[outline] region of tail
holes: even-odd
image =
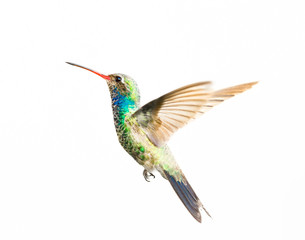
[[[211,217],[210,215],[204,207],[195,193],[191,186],[188,182],[184,176],[183,177],[183,181],[181,180],[177,180],[166,171],[164,169],[164,172],[167,178],[178,196],[182,202],[188,210],[197,221],[201,223],[201,218],[200,209],[203,209],[206,213],[207,215]]]

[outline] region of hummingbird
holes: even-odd
[[[199,222],[201,222],[201,215],[200,211],[204,210],[208,216],[212,217],[205,208],[187,180],[166,143],[176,131],[186,125],[189,121],[206,112],[223,101],[247,90],[258,82],[252,82],[239,85],[215,91],[210,88],[211,81],[204,81],[195,83],[179,88],[149,102],[141,107],[140,104],[140,93],[137,84],[132,78],[125,74],[120,73],[105,75],[91,69],[69,62],[65,62],[71,65],[85,69],[105,79],[109,89],[111,98],[114,122],[115,127],[118,139],[123,148],[132,156],[136,162],[144,167],[143,174],[146,181],[149,181],[155,177],[153,173],[156,169],[164,179],[168,180],[176,193],[184,205],[193,217]]]

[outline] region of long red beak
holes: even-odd
[[[70,64],[70,65],[79,67],[94,73],[107,80],[111,80],[110,76],[104,75],[97,72],[88,68],[84,67],[80,65],[69,62],[65,62],[68,64]]]

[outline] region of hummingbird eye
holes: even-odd
[[[123,79],[119,76],[116,76],[115,79],[116,82],[121,82],[122,80]]]

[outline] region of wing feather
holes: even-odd
[[[199,115],[204,113],[225,100],[245,91],[246,90],[251,88],[256,82],[247,83],[215,91],[209,90],[210,82],[200,82],[191,84],[175,90],[164,95],[148,103],[134,113],[133,115],[141,126],[152,143],[157,146],[161,146],[165,144],[171,136],[172,134],[185,125],[192,119],[193,119]]]

